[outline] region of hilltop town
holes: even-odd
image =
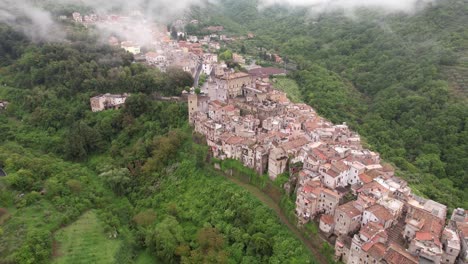
[[[115,36],[109,37],[109,44],[120,47],[135,55],[135,59],[153,66],[164,72],[169,67],[178,67],[193,75],[197,87],[201,73],[207,77],[199,91],[192,90],[188,96],[189,120],[195,131],[205,136],[212,155],[221,160],[234,158],[261,175],[267,174],[273,182],[280,174],[289,173],[290,180],[284,185],[287,190],[296,193],[296,215],[301,225],[315,221],[323,235],[335,246],[335,258],[346,263],[463,263],[468,261],[468,210],[455,209],[451,217],[447,219],[447,207],[435,201],[420,197],[413,192],[406,181],[396,176],[393,167],[383,162],[378,154],[362,147],[360,136],[349,128],[346,123],[337,125],[319,116],[313,108],[303,103],[292,103],[285,93],[274,89],[269,80],[270,76],[286,74],[285,70],[274,68],[248,67],[248,72],[236,71],[228,67],[215,53],[222,47],[218,40],[230,40],[226,36],[217,34],[222,28],[213,26],[207,29],[213,33],[202,38],[195,36],[185,36],[184,32],[176,31],[173,35],[187,40],[171,40],[171,32],[163,27],[146,23],[138,24],[150,33],[151,39],[148,51],[143,54],[141,44],[131,39],[120,40]],[[72,17],[77,23],[90,24],[118,25],[126,29],[131,18],[118,16],[97,17],[92,15],[83,17],[76,12]],[[106,94],[91,98],[92,111],[121,107],[128,95],[112,95]],[[239,54],[233,54],[232,60],[245,66],[246,60]],[[275,62],[282,63],[282,58],[274,53]],[[176,21],[175,28],[182,27],[184,22]],[[189,21],[195,24],[199,21]]]
[[[395,175],[393,166],[383,163],[378,153],[363,148],[359,135],[351,130],[345,123],[336,125],[318,115],[312,107],[302,103],[292,103],[283,92],[273,89],[269,79],[242,72],[213,71],[210,76],[208,89],[205,94],[190,94],[188,98],[189,120],[196,132],[204,135],[214,157],[220,159],[235,159],[260,174],[267,174],[273,182],[280,174],[290,173],[290,181],[284,186],[296,192],[296,214],[301,224],[316,220],[321,231],[335,246],[336,259],[350,264],[365,263],[464,263],[468,260],[468,212],[463,209],[455,209],[450,219],[446,219],[448,207],[435,201],[420,197],[413,193],[407,182]]]

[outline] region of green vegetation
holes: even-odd
[[[273,84],[275,89],[282,91],[287,93],[288,98],[293,102],[297,103],[302,101],[302,97],[300,89],[296,82],[296,81],[286,77],[275,77],[273,80]]]
[[[383,158],[399,167],[401,176],[408,180],[416,191],[451,207],[468,207],[468,136],[466,95],[463,91],[464,84],[460,74],[467,71],[466,65],[468,30],[468,7],[465,0],[451,0],[438,2],[413,15],[398,13],[386,15],[376,11],[358,9],[352,18],[338,11],[314,16],[309,14],[306,8],[283,7],[278,5],[257,9],[258,1],[242,1],[224,0],[219,5],[194,10],[191,15],[205,24],[222,24],[227,32],[235,35],[253,32],[256,38],[233,42],[232,47],[245,46],[245,50],[252,55],[262,59],[266,52],[279,54],[286,60],[294,61],[298,66],[298,70],[290,75],[299,85],[302,101],[312,105],[322,115],[337,123],[346,122],[363,136],[370,147],[380,153]]]
[[[144,252],[139,253],[135,261],[136,264],[153,264],[158,263],[154,257],[148,252],[146,251],[142,251]]]
[[[111,262],[126,263],[138,262],[177,263],[314,263],[314,258],[306,248],[279,220],[274,213],[249,193],[206,166],[207,146],[195,144],[187,124],[187,105],[183,103],[170,103],[151,100],[151,94],[175,95],[192,81],[185,73],[175,70],[164,74],[131,62],[131,55],[106,47],[99,47],[83,33],[82,43],[63,44],[31,43],[21,35],[4,26],[0,26],[0,36],[3,40],[2,47],[7,53],[2,55],[6,60],[0,68],[0,84],[0,98],[10,102],[7,110],[0,113],[0,165],[9,175],[0,179],[0,263],[42,263]],[[91,113],[88,99],[97,93],[120,93],[128,91],[133,92],[122,109]]]
[[[108,239],[109,234],[104,234],[102,225],[99,221],[95,212],[93,210],[85,213],[74,222],[68,226],[57,231],[54,236],[56,247],[55,258],[54,263],[115,263],[115,253],[119,247],[120,241],[116,240]]]

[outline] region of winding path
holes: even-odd
[[[303,244],[307,247],[314,257],[317,262],[324,264],[328,263],[327,259],[319,252],[321,244],[306,237],[304,233],[299,230],[295,225],[291,224],[278,205],[273,200],[260,190],[254,186],[243,182],[233,177],[225,176],[228,180],[242,187],[253,195],[263,203],[274,211],[277,215],[282,223],[287,226],[292,233],[299,239],[301,240]]]

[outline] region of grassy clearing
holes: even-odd
[[[299,87],[295,81],[286,77],[275,77],[274,82],[273,80],[274,88],[276,89],[287,93],[288,98],[293,102],[297,103],[302,102],[301,95],[301,91],[300,93]]]
[[[103,263],[115,263],[114,256],[120,245],[120,241],[108,239],[106,234],[104,234],[101,224],[98,219],[95,211],[89,211],[84,214],[76,221],[70,225],[58,231],[55,236],[55,240],[57,241],[57,252],[55,253],[56,257],[53,263]]]
[[[138,256],[135,261],[136,264],[153,264],[158,263],[156,259],[147,251],[142,251]]]

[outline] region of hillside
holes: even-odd
[[[321,114],[335,122],[346,122],[365,137],[371,148],[379,152],[386,159],[399,167],[403,176],[411,183],[414,189],[431,198],[447,204],[451,207],[462,206],[468,198],[468,140],[466,74],[467,70],[466,59],[468,48],[468,2],[464,0],[440,1],[412,15],[401,13],[386,14],[364,9],[358,10],[351,16],[338,12],[314,15],[305,8],[274,6],[258,9],[256,2],[223,0],[220,4],[192,11],[191,16],[202,21],[201,27],[208,25],[225,25],[225,34],[237,36],[253,32],[256,38],[236,41],[227,45],[237,51],[243,46],[250,56],[259,57],[259,48],[278,54],[298,64],[299,70],[290,75],[299,85],[304,101],[316,108]]]
[[[98,44],[83,28],[73,29],[80,32],[80,40],[69,43],[32,43],[22,34],[0,24],[1,51],[0,82],[0,99],[9,102],[7,109],[0,110],[0,166],[8,175],[0,177],[0,263],[86,263],[90,262],[113,263],[128,263],[151,259],[158,263],[285,263],[289,261],[297,263],[314,263],[315,259],[305,245],[282,223],[275,213],[247,191],[225,179],[222,174],[213,171],[205,161],[208,147],[197,144],[187,124],[187,105],[183,103],[171,103],[152,100],[150,94],[175,95],[193,82],[192,76],[180,70],[172,69],[164,73],[143,64],[131,63],[134,57],[120,49]],[[90,110],[90,97],[105,92],[119,93],[132,92],[122,109],[96,112]]]

